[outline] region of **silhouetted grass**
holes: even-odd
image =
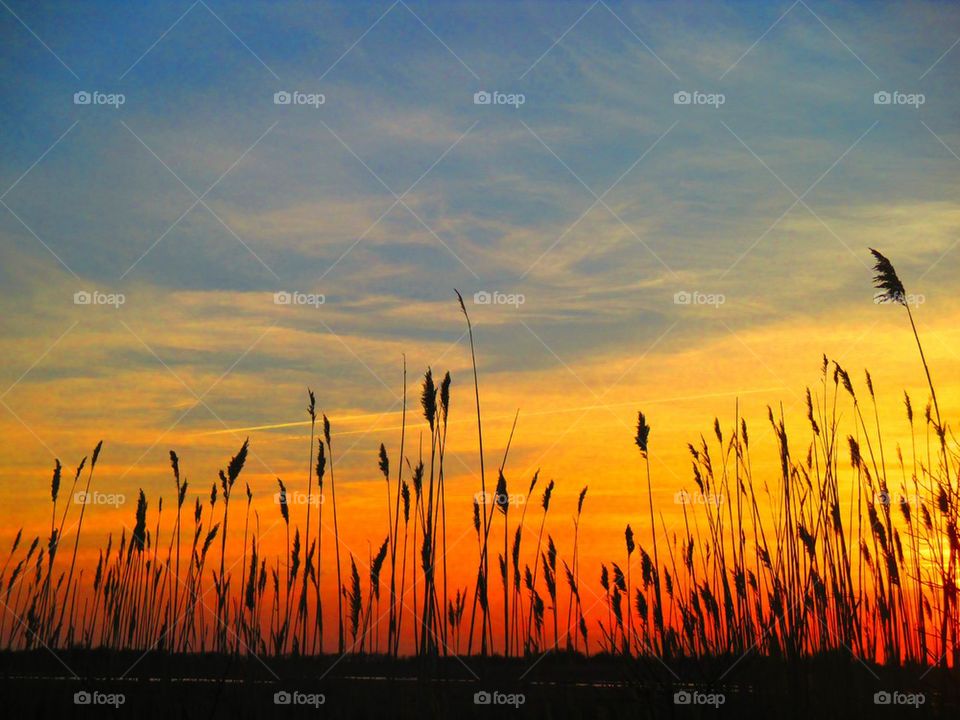
[[[325,564],[323,502],[318,504],[316,536],[312,529],[314,482],[322,495],[327,473],[332,507],[337,599],[337,653],[398,655],[405,636],[418,656],[460,655],[468,595],[471,602],[465,652],[519,656],[600,651],[618,657],[658,656],[666,661],[754,654],[793,660],[845,650],[868,662],[955,666],[958,649],[957,568],[960,449],[942,421],[932,379],[902,284],[890,261],[875,250],[877,287],[884,299],[906,306],[931,396],[920,419],[909,396],[903,396],[912,446],[896,449],[896,464],[890,464],[871,376],[856,384],[844,367],[823,357],[819,387],[806,390],[806,427],[788,429],[781,410],[767,409],[779,459],[776,476],[754,478],[747,421],[738,415],[727,429],[715,418],[712,432],[689,446],[697,503],[682,505],[683,532],[669,534],[655,506],[650,456],[658,451],[653,424],[640,411],[635,436],[647,498],[646,512],[624,528],[625,554],[595,569],[580,566],[580,523],[588,488],[579,491],[572,546],[563,552],[545,530],[555,483],[551,480],[543,491],[536,539],[523,543],[527,507],[511,512],[507,465],[512,429],[492,497],[486,494],[478,369],[472,353],[481,478],[471,520],[478,545],[474,586],[461,587],[447,573],[447,513],[444,464],[452,390],[449,372],[437,387],[430,367],[423,376],[419,403],[429,432],[427,452],[411,460],[406,454],[406,366],[401,439],[393,487],[389,451],[381,444],[376,462],[386,490],[387,527],[366,565],[351,553],[347,585],[343,583],[330,421],[325,414],[315,453],[316,397],[309,389],[310,446],[303,536],[288,503],[288,485],[278,477],[278,509],[286,532],[283,556],[264,556],[258,512],[249,517],[254,492],[247,483],[239,583],[226,560],[233,486],[243,471],[249,448],[246,440],[212,486],[207,504],[195,498],[190,546],[181,543],[186,484],[178,455],[170,451],[177,511],[164,523],[162,497],[154,507],[140,491],[131,534],[101,549],[88,591],[76,566],[86,505],[81,505],[75,526],[67,525],[69,502],[57,518],[63,468],[57,459],[51,483],[51,529],[46,543],[38,535],[24,548],[18,531],[0,571],[0,592],[8,609],[0,625],[0,645],[7,650],[56,649],[150,650],[272,656],[323,654],[324,610],[320,590]],[[503,597],[502,615],[494,619],[489,602],[489,553],[497,553]],[[593,612],[580,598],[585,582],[595,588],[598,577],[601,600]],[[89,493],[102,442],[94,449],[84,483]],[[65,534],[74,534],[70,562],[57,556]],[[381,612],[381,583],[389,572],[389,606]],[[77,466],[70,497],[83,476],[86,458]],[[467,508],[450,508],[453,522],[468,518]],[[216,611],[208,611],[202,598],[213,590]],[[169,525],[166,557],[157,551]],[[219,534],[219,558],[207,559]],[[469,314],[459,298],[474,349]],[[536,491],[538,473],[529,482],[528,495]]]

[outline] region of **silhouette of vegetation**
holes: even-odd
[[[933,382],[903,285],[889,259],[873,249],[879,298],[906,308],[930,393],[916,414],[912,397],[903,394],[911,447],[891,449],[882,426],[871,375],[856,384],[847,369],[823,356],[818,386],[806,390],[806,427],[789,431],[782,410],[768,409],[768,421],[777,447],[779,470],[773,478],[754,476],[747,420],[737,415],[728,427],[714,419],[712,433],[689,446],[695,495],[680,487],[682,504],[683,531],[670,533],[655,506],[650,458],[658,451],[655,423],[639,412],[635,441],[641,460],[631,471],[646,485],[647,509],[622,531],[626,552],[594,568],[580,562],[580,518],[586,507],[587,486],[579,491],[571,548],[558,548],[547,523],[552,499],[560,489],[551,479],[540,494],[536,536],[523,541],[527,507],[514,507],[508,490],[510,434],[492,495],[487,494],[479,381],[472,325],[460,293],[456,295],[470,335],[481,486],[471,508],[477,575],[471,587],[447,572],[447,520],[470,522],[470,508],[446,507],[445,476],[448,419],[453,399],[449,372],[436,384],[430,367],[424,373],[419,400],[430,436],[416,458],[406,456],[406,392],[398,456],[381,444],[375,463],[385,485],[388,522],[367,562],[351,553],[346,584],[342,575],[331,424],[308,389],[310,431],[305,518],[291,513],[291,483],[277,477],[276,505],[286,533],[283,556],[265,556],[259,512],[250,513],[254,490],[246,483],[241,562],[235,569],[225,562],[229,537],[238,535],[233,489],[244,470],[250,446],[246,440],[212,485],[206,502],[196,496],[192,514],[183,511],[189,487],[176,452],[170,452],[176,513],[165,518],[162,497],[153,502],[139,491],[132,531],[109,537],[94,568],[77,567],[86,505],[61,501],[64,467],[56,460],[51,483],[50,536],[26,539],[17,531],[0,570],[0,592],[7,609],[0,624],[0,647],[9,651],[41,648],[135,650],[236,655],[302,656],[324,654],[324,611],[319,585],[333,562],[337,586],[337,653],[399,656],[404,637],[418,656],[476,655],[535,656],[543,653],[662,658],[667,661],[755,654],[796,660],[849,650],[867,663],[955,666],[958,656],[957,566],[960,447],[943,422]],[[68,498],[81,483],[89,494],[103,442],[77,466]],[[322,544],[323,504],[312,500],[330,490],[335,556]],[[503,592],[500,617],[490,605],[490,589]],[[73,534],[70,561],[59,557],[59,547]],[[583,603],[584,582],[602,599]],[[538,471],[525,485],[532,498],[540,482]],[[499,580],[489,574],[491,552],[499,563]],[[389,594],[382,609],[381,588],[388,573]],[[203,602],[213,592],[214,612]]]

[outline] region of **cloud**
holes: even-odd
[[[953,42],[956,16],[938,7],[813,9],[880,76],[879,82],[804,6],[798,6],[720,79],[784,10],[765,6],[710,8],[692,5],[612,9],[680,77],[679,81],[600,4],[525,74],[585,9],[570,7],[413,8],[480,79],[400,5],[323,77],[383,11],[340,6],[308,11],[298,6],[223,9],[223,18],[279,77],[279,81],[200,5],[119,83],[115,79],[175,20],[158,9],[137,28],[107,12],[96,32],[116,36],[115,45],[82,42],[39,14],[26,17],[83,77],[80,85],[27,37],[4,48],[4,57],[23,71],[7,85],[15,101],[0,111],[0,126],[13,142],[0,162],[5,188],[30,169],[0,207],[1,299],[7,384],[36,364],[8,399],[49,446],[63,436],[78,453],[87,426],[129,428],[124,458],[130,464],[196,400],[162,363],[200,394],[240,360],[210,393],[210,406],[230,426],[271,424],[301,417],[303,387],[322,385],[325,405],[341,414],[375,415],[397,402],[401,358],[407,354],[410,384],[427,363],[450,369],[464,385],[470,368],[452,289],[523,294],[522,306],[468,304],[479,344],[484,396],[509,421],[517,403],[571,407],[630,368],[630,400],[701,389],[782,385],[802,377],[783,369],[850,341],[876,321],[866,246],[879,246],[893,258],[909,287],[930,297],[920,316],[942,337],[956,309],[953,273],[960,212],[954,196],[960,138],[952,129],[959,102],[949,87],[959,50],[919,78]],[[73,91],[115,85],[130,97],[123,109],[106,114],[71,105]],[[118,312],[73,306],[72,293],[86,287],[126,293],[128,301]],[[923,91],[929,99],[920,109],[875,106],[872,94],[882,88]],[[527,94],[521,108],[473,105],[473,93],[482,88]],[[274,105],[272,93],[282,89],[325,93],[319,108]],[[675,105],[672,93],[682,89],[726,94],[720,108]],[[185,417],[175,435],[223,428],[202,404]],[[324,294],[320,308],[276,306],[274,291]],[[721,307],[677,305],[673,295],[682,291],[725,296]],[[80,324],[38,363],[37,358],[75,321]],[[32,169],[32,165],[75,120],[80,123]],[[19,438],[36,447],[36,440],[11,416]],[[76,279],[36,240],[31,230],[62,258]],[[543,444],[539,431],[521,442]]]

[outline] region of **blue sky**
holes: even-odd
[[[687,443],[745,420],[750,428],[751,474],[776,479],[781,455],[766,418],[783,415],[798,469],[807,448],[806,386],[826,404],[824,354],[848,367],[858,392],[870,368],[887,462],[914,441],[902,407],[905,390],[914,399],[919,443],[928,389],[904,311],[872,302],[870,245],[890,256],[906,285],[946,423],[960,410],[960,125],[960,4],[947,2],[484,2],[52,2],[0,1],[0,524],[45,537],[53,458],[72,469],[102,439],[95,490],[133,498],[171,496],[170,450],[177,450],[193,502],[249,436],[251,452],[244,474],[265,529],[280,522],[273,497],[280,477],[294,493],[309,489],[307,387],[331,422],[344,547],[361,560],[384,513],[378,450],[383,442],[396,471],[401,441],[411,466],[430,439],[417,403],[424,370],[453,375],[449,440],[444,429],[444,490],[465,558],[472,550],[470,507],[481,482],[470,346],[453,289],[462,290],[476,340],[487,481],[502,461],[514,493],[535,474],[558,483],[547,532],[563,551],[571,546],[578,491],[590,488],[581,534],[586,569],[620,555],[625,523],[647,534],[636,491],[642,465],[634,440],[638,410],[650,420],[651,497],[668,537],[688,518],[674,493],[693,488]],[[124,504],[89,510],[83,544],[90,553],[134,513]],[[859,435],[851,402],[840,391],[840,432]],[[277,103],[277,93],[324,97],[323,104]],[[478,92],[498,93],[515,103],[476,103]],[[840,467],[840,483],[860,482]]]
[[[219,221],[199,205],[130,274],[165,287],[267,289],[281,280],[309,284],[325,272],[384,209],[449,149],[409,197],[423,223],[398,204],[369,242],[336,269],[345,276],[369,263],[392,265],[409,278],[425,264],[462,284],[540,282],[553,286],[608,272],[617,284],[723,272],[794,199],[774,174],[799,195],[877,122],[876,126],[806,199],[822,214],[853,212],[864,206],[930,202],[949,198],[953,159],[921,121],[950,145],[957,104],[949,82],[957,61],[951,53],[929,69],[954,40],[955,11],[948,6],[887,7],[744,4],[728,7],[598,4],[524,5],[408,4],[313,8],[298,4],[248,7],[182,3],[117,14],[114,7],[9,8],[49,46],[51,52],[7,11],[4,21],[4,135],[18,139],[3,151],[4,179],[10,184],[74,122],[79,124],[4,200],[79,276],[114,282],[193,201],[189,189],[201,193],[243,156],[209,195],[209,202],[265,263],[248,253]],[[531,266],[575,220],[645,152],[650,152],[605,198],[625,225],[599,205],[526,275]],[[324,93],[328,102],[318,109],[274,106],[271,95],[280,88]],[[127,100],[119,110],[72,105],[76,89],[122,92]],[[718,110],[673,105],[672,94],[682,89],[724,93],[727,102]],[[475,106],[471,94],[481,88],[523,93],[528,100],[520,108]],[[871,95],[882,88],[925,93],[921,109],[875,106]],[[401,282],[379,277],[373,286],[402,296]],[[7,237],[30,233],[7,214]],[[618,227],[626,236],[592,241],[589,237]],[[14,250],[34,254],[38,249],[20,241]],[[844,248],[835,240],[806,250]],[[769,247],[786,240],[774,231]],[[422,286],[418,298],[438,296]]]
[[[704,342],[796,322],[834,326],[842,317],[873,317],[866,245],[880,245],[938,304],[928,317],[944,322],[954,314],[960,213],[956,200],[960,145],[955,80],[960,59],[960,9],[948,3],[466,3],[153,3],[143,8],[101,3],[39,5],[8,0],[0,12],[2,87],[0,170],[3,329],[13,361],[2,372],[11,384],[27,369],[20,409],[32,382],[48,390],[60,379],[104,380],[142,368],[131,388],[158,371],[157,359],[185,376],[216,379],[270,326],[285,334],[242,357],[248,378],[299,387],[319,361],[338,387],[335,403],[373,411],[392,399],[383,386],[404,350],[424,366],[462,335],[451,288],[524,295],[523,306],[470,306],[484,338],[484,371],[592,385],[589,362],[637,356],[653,347],[680,357]],[[268,391],[219,398],[220,413],[234,426],[278,419]],[[80,288],[125,293],[126,305],[112,315],[72,304]],[[325,294],[323,308],[277,308],[270,299],[279,290]],[[74,92],[123,93],[122,107],[75,105]],[[473,94],[481,90],[523,94],[523,105],[476,105]],[[724,295],[720,308],[676,305],[679,291]],[[274,104],[278,91],[324,94],[320,107]],[[877,105],[875,92],[923,93],[923,105]],[[675,104],[679,91],[724,95],[720,106]],[[34,362],[69,327],[75,347]],[[90,409],[86,419],[122,421],[128,409],[118,400],[106,416]],[[179,413],[159,405],[151,422],[168,425]],[[787,373],[771,355],[772,375]]]

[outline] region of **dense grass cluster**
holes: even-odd
[[[579,544],[587,487],[579,489],[571,546],[561,553],[546,525],[556,484],[541,482],[537,472],[523,486],[538,503],[513,504],[506,480],[510,441],[492,480],[484,463],[482,414],[472,329],[462,298],[459,302],[471,336],[481,486],[471,509],[477,564],[471,586],[448,572],[445,469],[451,378],[448,372],[437,384],[429,368],[423,378],[419,407],[428,429],[412,462],[406,448],[407,396],[396,463],[382,444],[376,462],[385,487],[388,525],[366,560],[343,553],[340,542],[331,425],[308,390],[310,441],[305,487],[308,500],[321,495],[331,502],[325,521],[324,503],[307,501],[304,511],[289,502],[288,485],[277,479],[276,506],[285,531],[285,554],[266,557],[251,488],[245,483],[237,511],[233,493],[249,454],[246,441],[207,492],[190,506],[178,456],[170,453],[175,508],[165,516],[162,497],[148,520],[148,498],[140,491],[132,530],[100,550],[96,569],[76,567],[86,505],[61,501],[63,469],[58,460],[51,476],[51,533],[26,543],[19,531],[0,570],[0,593],[6,610],[0,623],[0,646],[7,649],[71,647],[282,654],[325,654],[324,625],[336,613],[336,652],[397,654],[412,641],[414,654],[533,654],[551,651],[692,657],[751,652],[792,658],[845,648],[862,658],[879,661],[955,665],[958,645],[957,573],[960,448],[944,423],[903,286],[889,261],[874,250],[880,299],[906,307],[931,394],[920,413],[904,393],[910,447],[886,445],[870,374],[856,384],[846,369],[824,357],[820,385],[806,392],[807,422],[800,439],[789,437],[783,412],[768,411],[779,459],[776,477],[754,478],[747,421],[739,416],[726,429],[715,419],[712,436],[690,445],[692,476],[697,502],[682,505],[683,531],[670,533],[654,505],[649,457],[656,450],[647,416],[638,414],[636,487],[647,494],[647,512],[623,530],[624,553],[597,568],[581,568]],[[242,513],[242,559],[236,569],[226,564],[230,510]],[[81,486],[89,493],[100,451],[100,444],[76,469],[68,498]],[[336,573],[336,605],[321,596],[320,577]],[[451,508],[450,523],[467,522],[468,508]],[[332,519],[333,547],[323,548],[323,530]]]

